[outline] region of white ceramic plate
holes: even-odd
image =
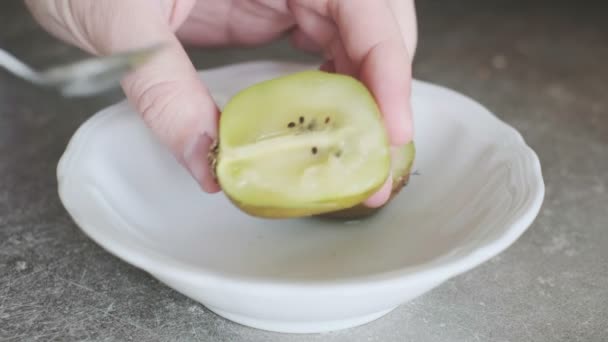
[[[248,326],[280,332],[322,332],[360,325],[380,317],[401,304],[430,290],[450,278],[469,270],[504,250],[518,238],[537,216],[544,194],[544,186],[538,158],[516,131],[499,120],[479,104],[455,92],[438,86],[416,81],[413,87],[417,152],[415,168],[419,173],[393,202],[378,215],[370,219],[349,224],[310,219],[288,220],[268,220],[252,218],[240,212],[221,195],[207,195],[201,192],[190,177],[150,133],[136,114],[126,103],[119,103],[98,113],[76,132],[58,166],[59,192],[64,205],[82,230],[111,253],[144,270],[176,290],[200,302],[221,316]],[[201,75],[221,106],[238,90],[262,80],[305,69],[311,66],[274,62],[253,62],[209,70]]]

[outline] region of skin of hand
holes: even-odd
[[[207,160],[207,152],[216,137],[220,112],[187,55],[182,44],[190,44],[207,47],[232,46],[253,46],[266,43],[288,34],[295,48],[323,56],[326,61],[320,69],[354,76],[365,84],[374,96],[380,108],[391,143],[396,146],[408,143],[413,137],[412,118],[410,100],[411,66],[417,43],[417,24],[413,0],[103,0],[25,0],[27,7],[42,27],[60,39],[95,55],[106,55],[162,42],[169,46],[144,65],[125,77],[121,84],[127,98],[162,143],[169,147],[181,164],[185,166],[206,192],[213,193],[220,191],[218,184],[214,181]],[[390,194],[390,178],[383,188],[365,202],[370,208],[385,204]]]

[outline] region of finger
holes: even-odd
[[[328,55],[332,58],[336,72],[340,74],[348,75],[353,77],[357,77],[357,69],[352,62],[347,53],[341,40],[336,38],[328,49]]]
[[[324,57],[327,59],[332,59],[330,48],[338,38],[338,31],[336,25],[328,18],[308,7],[309,3],[290,2],[290,10],[294,16],[300,31],[316,44],[324,53]]]
[[[155,20],[159,19],[168,24],[172,31],[177,29],[187,18],[196,1],[197,0],[157,0],[153,2],[142,0],[117,1],[75,0],[58,1],[50,0],[25,0],[26,7],[41,26],[58,38],[94,54],[104,54],[111,49],[107,45],[118,36],[137,38],[136,31],[146,22],[150,23],[149,17],[153,16]],[[124,24],[112,28],[111,24],[116,21],[125,22],[132,18],[133,13],[137,13],[138,19],[137,23],[130,23],[129,29],[123,32]]]
[[[300,29],[296,29],[291,33],[290,38],[291,44],[298,49],[311,53],[318,53],[323,49],[316,42]]]
[[[418,32],[417,23],[416,10],[414,0],[389,0],[388,3],[400,29],[406,48],[410,56],[412,61],[416,53]]]
[[[60,2],[65,6],[48,9],[56,11],[54,18],[60,25],[68,28],[69,38],[78,46],[91,49],[95,53],[104,55],[133,49],[153,44],[164,43],[166,47],[146,63],[125,77],[121,83],[128,100],[142,116],[145,122],[162,142],[191,173],[205,191],[216,192],[219,188],[211,176],[207,155],[210,143],[217,135],[217,124],[218,110],[205,86],[201,82],[198,75],[183,48],[173,33],[177,21],[184,19],[187,15],[178,11],[188,11],[188,6],[181,6],[174,0],[174,6],[164,7],[161,2],[145,0],[113,1],[80,0],[69,2]],[[137,20],[133,20],[133,14],[137,14]],[[173,12],[167,13],[167,7]]]
[[[168,22],[171,29],[174,32],[184,23],[189,16],[197,1],[195,0],[157,0],[160,1],[161,11],[164,14],[166,22]]]
[[[283,0],[265,1],[224,1],[197,1],[191,15],[177,33],[180,40],[189,44],[209,46],[255,46],[273,41],[283,35],[283,33],[293,27],[293,19],[287,8],[287,1]]]
[[[219,112],[208,90],[201,82],[199,76],[183,48],[168,25],[162,22],[150,20],[148,25],[142,23],[135,37],[123,36],[111,42],[113,49],[126,49],[137,42],[143,44],[161,39],[168,44],[168,48],[145,65],[124,79],[122,84],[128,98],[142,116],[146,123],[164,144],[168,146],[180,163],[182,163],[206,192],[216,192],[220,190],[213,178],[207,157],[212,143],[217,138],[217,123]]]
[[[400,29],[388,5],[383,1],[351,0],[330,1],[328,9],[330,16],[336,21],[340,36],[349,57],[359,69],[360,78],[369,88],[374,95],[385,118],[385,124],[392,144],[398,145],[404,144],[412,140],[413,130],[411,122],[410,87],[411,77],[410,58],[402,38]]]
[[[325,62],[319,67],[319,70],[331,73],[335,73],[336,72],[335,65],[333,61],[334,60],[329,60]]]

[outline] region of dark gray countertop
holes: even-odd
[[[0,71],[0,341],[58,340],[217,341],[608,341],[608,132],[608,23],[601,2],[511,1],[419,1],[420,46],[414,73],[417,78],[445,85],[477,99],[519,130],[541,158],[547,189],[545,204],[535,223],[510,249],[482,266],[448,282],[377,321],[358,328],[318,336],[310,335],[294,336],[257,331],[228,322],[111,255],[92,242],[72,223],[57,197],[55,166],[73,132],[91,113],[122,98],[118,91],[92,99],[64,100],[47,91],[33,88]],[[80,52],[56,41],[37,28],[17,0],[4,0],[0,6],[0,45],[38,67],[81,56]],[[245,50],[191,51],[199,69],[252,58],[303,58],[281,42],[257,51]]]

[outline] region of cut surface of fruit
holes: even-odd
[[[362,84],[352,77],[318,71],[305,71],[263,82],[248,88],[235,95],[224,108],[220,120],[219,144],[214,158],[215,172],[224,193],[242,209],[256,216],[273,217],[287,217],[312,215],[351,207],[363,201],[381,187],[389,174],[391,164],[389,143],[379,110],[372,96]]]
[[[415,144],[411,142],[407,144],[399,147],[391,147],[391,170],[393,177],[393,191],[394,191],[403,186],[403,178],[409,177],[415,158],[416,151],[415,150]]]
[[[408,184],[410,177],[413,164],[415,157],[415,146],[413,142],[407,144],[399,147],[391,147],[391,162],[392,186],[390,198],[383,206],[375,208],[369,207],[362,204],[340,210],[334,211],[320,215],[323,217],[351,220],[356,219],[361,219],[374,214],[378,212],[390,203],[394,197],[398,195],[402,188]]]

